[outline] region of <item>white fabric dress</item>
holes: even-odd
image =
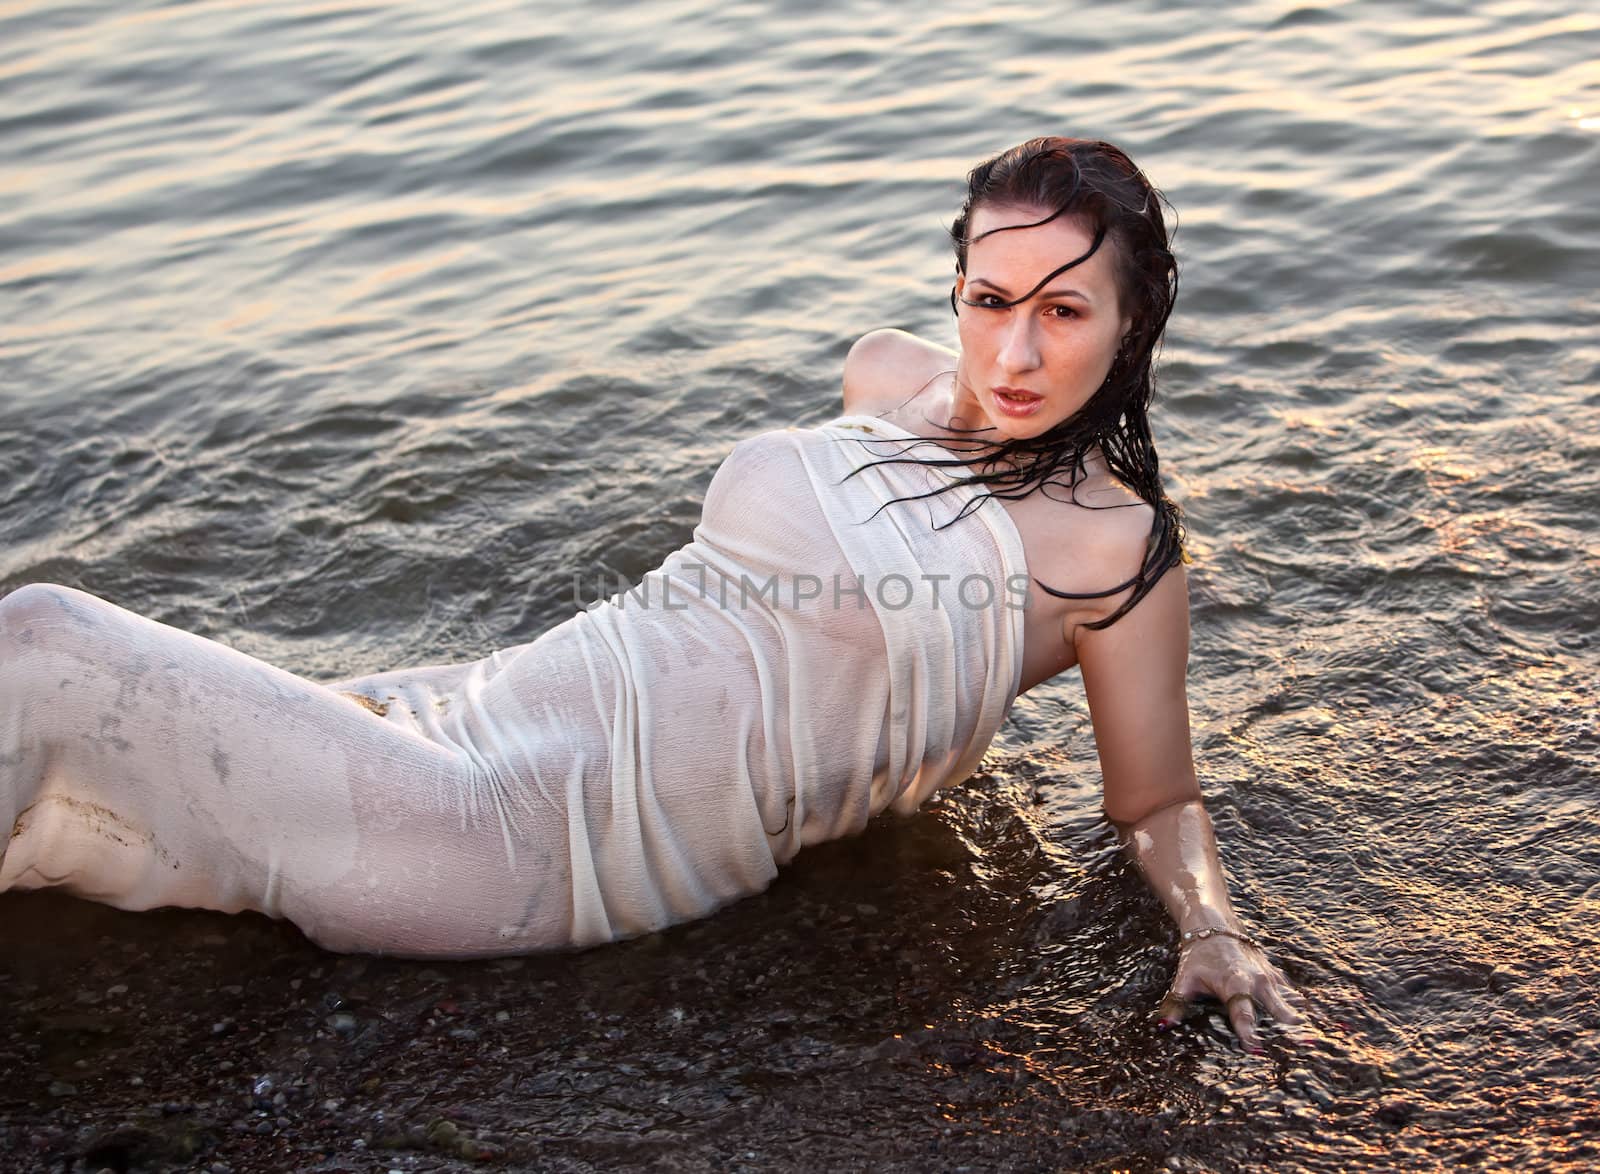
[[[773,431],[739,442],[714,476],[694,538],[637,584],[524,644],[470,663],[401,670],[323,686],[70,588],[31,584],[0,601],[0,827],[11,831],[0,860],[0,889],[55,886],[130,910],[175,905],[286,916],[326,948],[425,956],[469,956],[588,945],[655,930],[760,891],[804,845],[855,833],[886,808],[909,814],[933,791],[972,773],[1018,693],[1027,573],[1017,529],[995,500],[941,530],[972,490],[875,509],[894,497],[925,492],[948,472],[904,463],[852,469],[907,450],[908,432],[870,417],[843,417],[819,428]]]

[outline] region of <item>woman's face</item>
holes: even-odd
[[[1034,223],[1050,215],[1051,209],[982,205],[971,214],[966,272],[956,279],[961,357],[956,371],[958,412],[963,426],[992,427],[991,440],[1039,436],[1079,410],[1103,383],[1131,321],[1118,303],[1115,245],[1107,238],[1089,258],[1054,277],[1025,300],[1013,306],[1003,306],[1033,289],[1046,274],[1090,250],[1094,232],[1074,218],[1063,217],[1035,227],[993,233],[996,228]]]

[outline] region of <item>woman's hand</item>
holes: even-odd
[[[1258,1050],[1257,1007],[1287,1026],[1300,1023],[1304,1001],[1259,946],[1245,936],[1232,909],[1209,815],[1200,801],[1190,800],[1160,808],[1137,823],[1121,828],[1127,852],[1154,892],[1161,897],[1180,933],[1179,957],[1172,984],[1159,1009],[1157,1027],[1167,1028],[1188,1017],[1190,1001],[1210,997],[1224,1004],[1230,1023],[1244,1048]]]
[[[1158,1011],[1157,1028],[1164,1030],[1175,1026],[1189,1015],[1191,1001],[1207,996],[1224,1004],[1232,1028],[1245,1048],[1254,1053],[1261,1052],[1257,1030],[1257,1004],[1282,1025],[1300,1024],[1304,1001],[1259,947],[1219,935],[1182,943],[1173,982]]]

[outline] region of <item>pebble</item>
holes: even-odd
[[[896,1036],[884,1040],[867,1051],[874,1059],[904,1059],[916,1055],[917,1049],[913,1042],[902,1037]]]
[[[64,1097],[76,1095],[78,1090],[75,1085],[61,1081],[52,1081],[48,1086],[49,1095],[56,1097]]]
[[[1384,1085],[1383,1075],[1381,1067],[1375,1064],[1358,1064],[1354,1065],[1351,1074],[1355,1083],[1362,1087],[1370,1089],[1381,1089]]]
[[[346,1035],[353,1034],[357,1026],[356,1017],[348,1013],[341,1012],[328,1016],[328,1024],[335,1032]]]
[[[1319,1113],[1312,1106],[1296,1105],[1285,1106],[1282,1112],[1285,1119],[1297,1125],[1311,1129],[1316,1127],[1320,1119]]]
[[[1394,1100],[1386,1102],[1378,1107],[1375,1113],[1377,1120],[1383,1124],[1392,1128],[1401,1128],[1408,1124],[1414,1115],[1414,1111],[1412,1106],[1403,1101]]]

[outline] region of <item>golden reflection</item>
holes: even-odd
[[[36,277],[45,276],[71,270],[75,264],[86,267],[92,263],[86,260],[75,260],[72,254],[44,254],[17,263],[10,266],[0,267],[0,285]]]
[[[253,325],[270,317],[278,308],[278,303],[270,299],[261,299],[240,308],[227,318],[217,321],[206,328],[209,334],[226,334]]]
[[[208,0],[210,2],[183,6],[175,10],[169,7],[159,7],[146,10],[121,14],[106,24],[111,30],[123,25],[133,26],[163,22],[173,17],[188,19],[213,16],[219,12],[236,11],[248,11],[260,8],[259,0]],[[363,11],[381,11],[386,5],[384,0],[368,0],[365,4],[353,0],[337,0],[336,3],[319,4],[305,3],[292,6],[283,5],[300,19],[322,15],[340,16]]]
[[[1081,1079],[1081,1072],[1072,1064],[1056,1064],[1033,1054],[1009,1051],[986,1039],[982,1044],[987,1060],[992,1061],[984,1065],[985,1072],[1002,1075],[1014,1075],[1019,1068],[1033,1081],[1042,1082],[1058,1088],[1064,1088]]]
[[[1569,680],[1567,667],[1558,663],[1531,662],[1517,667],[1518,675],[1526,679],[1545,703],[1560,708],[1571,706],[1576,707],[1576,712],[1584,712],[1582,699],[1578,693],[1570,689],[1553,689],[1552,686],[1565,684]]]
[[[392,265],[364,276],[347,287],[345,295],[347,301],[358,301],[383,288],[415,276],[444,268],[468,253],[473,246],[462,244]]]
[[[0,319],[0,346],[33,343],[55,338],[70,337],[77,338],[92,336],[98,331],[104,331],[104,324],[101,320],[82,317],[63,317],[46,322],[28,323],[11,323]]]
[[[1511,561],[1503,551],[1485,551],[1479,547],[1479,539],[1486,537],[1498,536],[1506,532],[1508,519],[1504,510],[1472,516],[1443,515],[1434,523],[1439,539],[1439,549],[1445,554],[1464,555],[1470,551],[1481,563],[1503,566]]]
[[[1301,432],[1309,434],[1305,439],[1305,443],[1312,443],[1319,438],[1337,439],[1349,431],[1348,425],[1331,420],[1326,416],[1319,413],[1291,410],[1275,410],[1274,414],[1285,433]]]
[[[1411,455],[1411,464],[1424,474],[1431,489],[1438,490],[1443,482],[1461,482],[1475,480],[1480,474],[1455,450],[1442,447],[1431,447],[1415,450]]]
[[[1600,18],[1586,13],[1575,13],[1532,24],[1505,22],[1499,27],[1472,35],[1449,35],[1455,29],[1477,20],[1467,15],[1436,20],[1399,22],[1392,31],[1418,38],[1411,43],[1397,48],[1375,50],[1366,54],[1365,65],[1389,71],[1404,72],[1426,66],[1441,66],[1457,70],[1475,58],[1487,59],[1507,50],[1515,50],[1538,40],[1588,32],[1600,27]]]

